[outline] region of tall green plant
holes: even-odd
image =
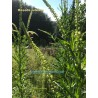
[[[56,91],[54,92],[52,92],[54,98],[84,98],[86,97],[85,86],[86,85],[85,68],[86,61],[85,46],[86,42],[83,40],[84,32],[80,32],[79,25],[79,18],[78,16],[80,11],[79,0],[73,0],[74,5],[73,15],[75,16],[71,17],[69,17],[68,10],[68,4],[67,0],[61,0],[61,5],[60,7],[62,15],[60,20],[59,20],[56,18],[57,16],[55,12],[49,3],[45,0],[43,0],[43,1],[50,10],[52,14],[53,14],[57,21],[59,30],[61,34],[61,38],[52,38],[55,39],[59,39],[54,41],[56,42],[55,46],[59,49],[57,51],[56,58],[58,62],[55,65],[58,70],[64,70],[64,74],[56,77],[56,80],[55,78],[53,82],[52,80],[52,84],[55,84],[53,85],[58,87],[53,89]],[[70,26],[73,25],[74,25],[75,29],[71,30],[73,29],[69,28],[69,27],[70,18],[72,18],[75,17],[73,21],[74,21],[74,24],[70,24]]]
[[[12,24],[13,28],[13,36],[14,40],[13,47],[13,74],[12,72],[13,76],[12,74],[13,78],[13,98],[24,98],[31,97],[32,95],[31,88],[31,84],[29,80],[27,79],[28,75],[27,67],[28,61],[27,52],[25,48],[25,47],[27,43],[27,39],[25,35],[23,36],[21,36],[22,28],[22,12],[20,12],[19,17],[19,30],[14,23]],[[21,0],[19,4],[20,4],[20,9],[22,9],[22,0]],[[28,89],[29,87],[29,91]]]
[[[37,77],[42,80],[39,80],[38,84],[39,83],[40,83],[42,87],[43,88],[38,88],[38,90],[41,89],[40,93],[42,93],[38,95],[40,95],[40,98],[44,98],[43,97],[48,95],[44,93],[49,91],[47,90],[46,92],[44,88],[46,87],[45,84],[46,78],[48,79],[50,75],[45,75],[44,71],[47,70],[49,70],[49,67],[47,62],[43,54],[40,50],[32,40],[29,35],[29,33],[38,35],[36,33],[32,31],[28,31],[29,29],[30,22],[32,15],[33,12],[31,10],[29,17],[28,16],[27,26],[25,26],[24,22],[22,20],[22,11],[20,11],[19,16],[19,30],[17,27],[14,23],[12,24],[13,28],[13,36],[14,40],[13,47],[13,53],[14,51],[13,56],[14,62],[15,64],[12,65],[16,65],[17,66],[13,66],[13,97],[22,98],[32,98],[33,90],[34,92],[34,87],[30,82],[30,80],[28,80],[28,76],[32,75],[32,72],[28,71],[27,68],[29,59],[27,53],[27,51],[25,47],[29,42],[30,47],[31,45],[32,47],[40,61],[40,66],[43,66],[39,69],[43,71],[43,73]],[[22,9],[22,0],[20,0],[19,5],[20,3],[20,9]],[[23,32],[26,34],[22,36],[21,36],[21,32]]]

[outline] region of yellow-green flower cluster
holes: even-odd
[[[40,50],[35,44],[32,40],[32,44],[34,51],[38,54],[40,61],[41,59],[41,65],[47,65],[47,62],[44,56]]]

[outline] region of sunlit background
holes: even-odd
[[[43,1],[44,0],[24,0],[22,1],[29,5],[31,5],[37,8],[41,9],[50,17],[52,21],[56,21],[55,20],[49,9],[47,8]],[[59,18],[60,14],[61,15],[59,6],[61,2],[61,0],[48,0],[49,3],[53,8],[56,12]],[[72,3],[72,0],[68,0],[68,2],[69,8]]]

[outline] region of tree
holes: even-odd
[[[41,11],[36,11],[38,12],[33,12],[30,25],[29,28],[30,30],[35,32],[39,35],[38,36],[32,35],[33,37],[34,42],[38,45],[40,45],[44,46],[49,45],[49,42],[52,42],[52,39],[46,34],[38,30],[39,29],[40,29],[50,32],[51,34],[54,33],[55,28],[54,24],[55,23],[51,21],[47,14],[46,14]],[[19,5],[19,1],[17,0],[12,0],[12,22],[16,24],[17,27],[19,27],[19,23],[18,25],[19,21],[19,11],[18,13]],[[25,24],[26,25],[28,18],[30,12],[23,12],[22,14],[22,18]],[[36,10],[34,9],[39,10],[41,10],[34,7],[30,6],[25,3],[22,2],[22,5],[23,9],[31,9]],[[24,32],[21,32],[22,35],[24,35]]]

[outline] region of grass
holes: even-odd
[[[26,49],[29,60],[27,67],[28,67],[28,70],[34,70],[35,68],[35,70],[41,67],[40,61],[38,57],[37,59],[37,55],[33,48],[29,49]],[[39,47],[40,51],[41,50],[45,57],[50,66],[52,66],[56,61],[55,57],[53,57],[51,53],[53,52],[51,51],[54,51],[52,46],[52,48],[50,47],[46,48],[48,47]],[[14,68],[15,65],[15,60],[14,59],[12,60],[13,66]],[[12,51],[13,56],[15,52],[14,47],[13,46]]]
[[[33,71],[34,70],[41,70],[43,66],[41,65],[40,61],[37,57],[37,55],[35,51],[33,50],[35,49],[26,49],[27,53],[28,59],[29,60],[26,67],[26,71],[29,72]],[[29,74],[27,78],[30,80],[30,83],[31,81],[30,85],[32,88],[31,87],[32,91],[31,89],[33,97],[34,95],[38,98],[44,98],[43,96],[45,96],[45,95],[42,96],[41,93],[42,88],[40,87],[42,86],[40,82],[42,81],[39,81],[43,79],[42,78],[39,74],[31,74],[30,76]],[[57,62],[55,58],[52,56],[51,56],[46,52],[48,51],[44,52],[44,55],[47,61],[50,66],[46,66],[50,68],[49,69],[53,71],[54,70],[53,65]],[[16,75],[15,70],[17,70],[18,68],[17,62],[13,59],[12,58],[12,62],[13,68],[12,66],[13,72],[13,76],[14,76],[15,73]],[[13,56],[15,54],[15,50],[13,46],[12,50]],[[13,77],[13,79],[13,85],[15,81]],[[42,47],[39,48],[42,50]],[[15,96],[12,97],[15,98]]]

